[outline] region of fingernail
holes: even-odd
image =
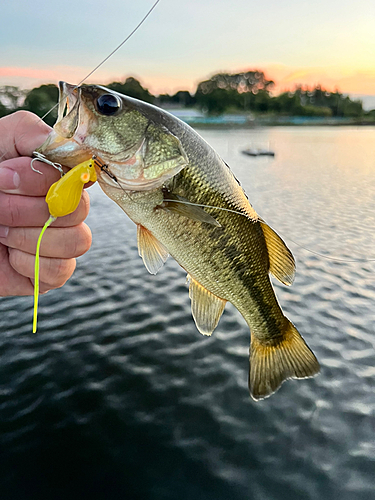
[[[20,178],[19,173],[15,171],[6,167],[2,167],[1,169],[0,167],[0,190],[9,190],[16,189],[19,187],[20,183]]]
[[[9,231],[9,227],[1,225],[0,226],[0,238],[6,238],[8,235]]]

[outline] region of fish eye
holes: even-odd
[[[110,116],[114,115],[117,111],[121,109],[121,102],[115,95],[111,94],[104,94],[99,97],[96,101],[96,105],[97,111],[101,114],[106,116]]]

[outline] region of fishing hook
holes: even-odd
[[[60,172],[61,176],[62,177],[65,173],[63,169],[61,164],[52,162],[46,158],[43,154],[36,151],[32,153],[34,157],[31,161],[30,166],[33,171],[43,175],[42,172],[33,167],[34,160],[35,161],[39,161],[43,162],[52,166]]]

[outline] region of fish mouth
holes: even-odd
[[[51,132],[45,141],[36,151],[42,154],[51,161],[61,163],[68,167],[73,167],[77,164],[90,158],[92,155],[83,144],[87,135],[87,127],[82,119],[81,92],[80,87],[76,86],[60,81],[59,86],[58,118]]]
[[[79,119],[80,98],[81,90],[79,87],[60,81],[59,84],[59,94],[58,115],[57,120],[54,126],[54,130],[60,135],[65,138],[72,138],[77,130]]]

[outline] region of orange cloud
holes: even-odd
[[[369,95],[375,94],[375,69],[363,70],[353,70],[345,68],[337,68],[333,67],[329,68],[322,67],[300,68],[295,68],[279,65],[268,65],[260,69],[266,72],[267,76],[275,81],[276,85],[275,92],[281,92],[291,90],[297,85],[306,85],[310,87],[319,84],[331,91],[337,89],[344,93],[368,94]]]
[[[56,83],[61,80],[67,81],[73,83],[78,83],[90,72],[92,68],[86,68],[71,66],[53,66],[55,67],[41,69],[37,68],[7,67],[0,67],[0,85],[17,85],[25,88],[29,88],[46,83]],[[106,73],[99,70],[95,75],[96,81],[104,81],[108,76]]]
[[[310,87],[320,84],[329,91],[337,89],[344,93],[375,95],[375,69],[361,70],[355,70],[339,67],[293,67],[276,64],[254,64],[251,69],[257,68],[264,71],[267,77],[275,81],[275,92],[277,93],[294,89],[295,85],[306,85]],[[60,79],[73,83],[78,83],[93,69],[73,66],[55,66],[47,68],[0,67],[0,85],[17,85],[24,88],[31,88],[46,83],[57,83]],[[172,67],[169,73],[158,74],[155,70],[150,73],[146,68],[142,75],[132,75],[140,79],[142,83],[154,94],[163,93],[173,93],[181,89],[186,89],[194,92],[198,82],[209,77],[209,74],[189,77],[176,74]],[[106,83],[116,80],[124,80],[128,75],[120,75],[101,68],[88,80],[95,83]],[[239,71],[251,68],[228,68],[228,71]]]

